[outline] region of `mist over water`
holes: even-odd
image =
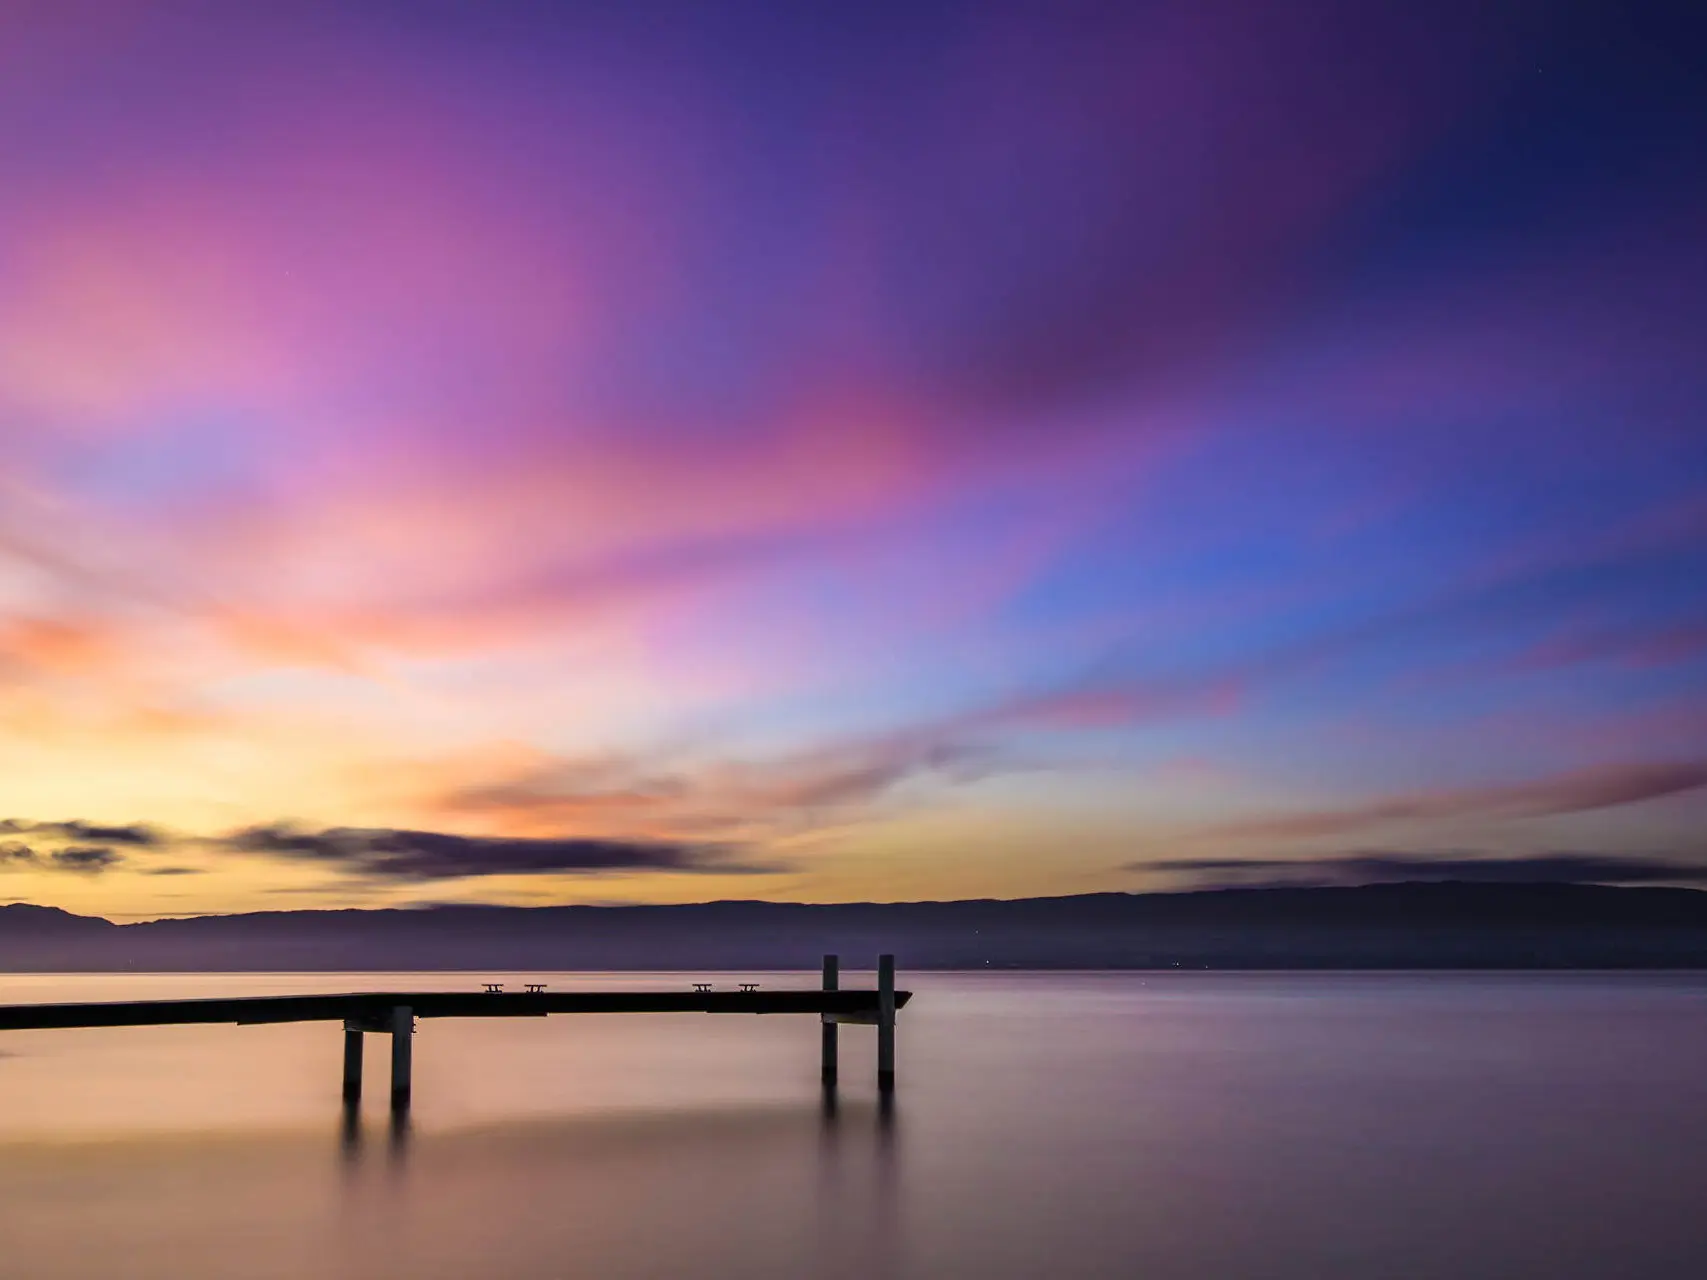
[[[393,1129],[384,1107],[385,1039],[369,1037],[365,1112],[346,1128],[338,1105],[340,1034],[333,1024],[0,1033],[0,1231],[7,1275],[163,1277],[963,1277],[1662,1277],[1691,1275],[1707,1256],[1707,975],[905,974],[916,997],[900,1022],[898,1104],[886,1118],[875,1105],[871,1031],[844,1028],[839,1105],[826,1113],[817,1087],[817,1025],[803,1017],[629,1016],[423,1022],[415,1044],[415,1108],[406,1129]],[[342,990],[473,988],[488,975],[5,975],[4,1002]],[[703,975],[535,975],[554,987],[677,987]],[[814,975],[739,975],[773,986],[813,985]]]

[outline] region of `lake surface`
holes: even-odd
[[[1681,1277],[1707,1272],[1707,976],[902,974],[917,995],[900,1020],[898,1104],[886,1118],[874,1104],[872,1030],[843,1028],[840,1105],[826,1115],[817,1088],[818,1027],[811,1019],[686,1015],[424,1022],[416,1040],[415,1107],[408,1131],[392,1133],[384,1108],[387,1042],[369,1037],[366,1111],[353,1132],[339,1118],[340,1031],[332,1024],[0,1033],[0,1274],[23,1277],[220,1278],[900,1277],[1376,1278]],[[0,1002],[389,989],[472,989],[490,975],[0,975]],[[686,986],[690,975],[527,975],[558,988]],[[773,987],[815,985],[815,975],[739,975]]]

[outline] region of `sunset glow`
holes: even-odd
[[[122,918],[319,905],[998,897],[1182,886],[1249,859],[1587,856],[1660,860],[1707,877],[1707,113],[1676,33],[1582,23],[1549,3],[1388,8],[1349,1],[1305,26],[1271,2],[921,7],[899,32],[878,6],[509,4],[207,4],[10,4],[0,16],[0,784],[0,896]]]

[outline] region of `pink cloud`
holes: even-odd
[[[1054,492],[1069,510],[1115,462],[1124,477],[1141,472],[1156,441],[1202,430],[1196,388],[1169,371],[1198,370],[1263,333],[1292,259],[1354,195],[1455,109],[1420,88],[1463,34],[1430,51],[1406,47],[1338,89],[1293,72],[1276,48],[1313,49],[1324,35],[1243,4],[1240,25],[1178,7],[1139,45],[1145,67],[1046,47],[994,14],[932,88],[943,96],[898,155],[948,164],[931,189],[1011,187],[1022,219],[1047,186],[1011,172],[1015,153],[1053,164],[1073,137],[1113,110],[1144,219],[1195,227],[1188,255],[1122,224],[1085,250],[1125,246],[1130,271],[1075,268],[1061,295],[1020,295],[988,309],[970,352],[916,342],[910,313],[938,305],[957,331],[973,285],[950,243],[924,255],[925,277],[897,279],[935,233],[874,151],[837,173],[829,238],[812,248],[821,295],[791,296],[772,351],[733,350],[727,362],[755,386],[750,408],[682,410],[656,393],[677,353],[648,345],[716,343],[716,320],[672,328],[722,244],[704,230],[741,206],[716,162],[751,129],[689,59],[617,75],[490,78],[474,53],[464,83],[428,76],[384,27],[341,17],[315,39],[274,21],[243,73],[190,60],[139,97],[134,121],[96,100],[74,119],[91,180],[67,184],[33,151],[7,162],[19,199],[0,241],[17,269],[0,310],[0,409],[20,422],[9,460],[60,495],[109,556],[104,589],[147,592],[257,661],[359,669],[368,655],[479,651],[537,631],[612,619],[635,628],[738,577],[822,548],[879,547],[886,529],[999,485]],[[79,492],[79,470],[118,443],[167,449],[185,417],[229,419],[233,469],[200,479],[184,464],[170,502]],[[45,17],[13,26],[19,42],[57,51],[33,73],[37,93],[126,61],[136,24],[73,30]],[[969,607],[989,610],[1063,552],[1069,537],[1054,533],[990,558],[986,585],[968,584]],[[227,124],[198,118],[168,150],[125,141],[180,124],[168,108],[179,94],[227,103]],[[1257,117],[1204,87],[1231,79],[1284,105]],[[1118,413],[1066,412],[1110,384],[1143,392]],[[1080,700],[1035,716],[1119,720],[1141,710]],[[1023,99],[1007,95],[1016,57],[1056,83]],[[967,147],[959,104],[981,104],[988,127]],[[1150,280],[1140,295],[1102,288],[1135,272]],[[974,215],[960,238],[975,246],[996,228]],[[606,370],[666,357],[663,375]],[[305,54],[317,60],[312,94],[298,79]],[[537,138],[543,157],[492,143]]]

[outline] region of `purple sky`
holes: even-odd
[[[1175,0],[1108,4],[68,3],[0,12],[0,792],[0,895],[126,916],[316,903],[998,896],[1183,885],[1194,864],[1374,867],[1490,857],[1568,866],[1707,865],[1707,114],[1699,4]]]

